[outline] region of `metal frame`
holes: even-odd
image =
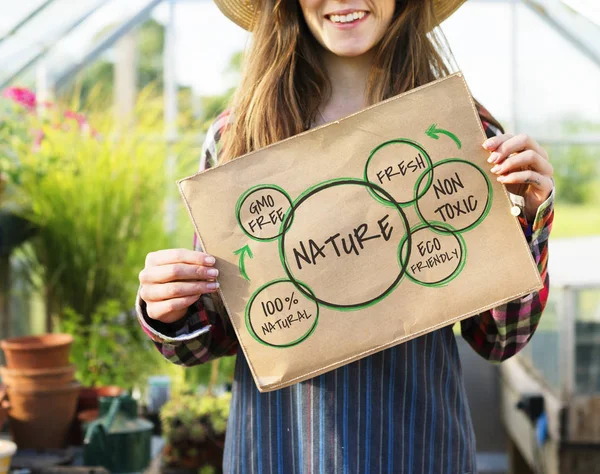
[[[68,79],[72,78],[75,74],[95,60],[99,55],[114,44],[124,35],[136,26],[149,17],[152,11],[162,0],[151,0],[145,7],[122,25],[114,30],[110,35],[94,47],[85,57],[82,61],[75,63],[65,70],[52,81],[55,89],[59,89],[63,87]]]
[[[163,58],[164,64],[164,108],[165,138],[167,142],[167,148],[166,173],[169,178],[169,183],[175,181],[176,156],[173,149],[173,145],[178,139],[177,121],[178,111],[178,90],[175,73],[176,69],[176,60],[175,47],[176,41],[175,18],[176,10],[175,6],[176,0],[168,0],[169,4],[169,14],[165,32],[165,42]],[[176,230],[178,210],[178,199],[174,194],[171,185],[168,185],[165,218],[165,228],[170,232]]]
[[[575,330],[577,294],[573,287],[564,287],[560,310],[563,316],[560,320],[559,349],[561,356],[559,359],[560,381],[560,395],[562,400],[567,403],[572,400],[575,394]]]
[[[46,8],[57,0],[46,0],[46,2],[28,14],[8,31],[5,35],[0,37],[0,45],[4,41],[18,32],[18,30],[39,14],[43,12]]]
[[[87,11],[73,22],[59,34],[57,38],[47,42],[42,46],[41,50],[15,72],[12,74],[0,84],[0,89],[7,87],[13,80],[40,60],[52,49],[56,42],[68,34],[80,25],[95,13],[101,6],[110,0],[99,0],[94,7]],[[30,16],[30,18],[36,15]]]
[[[547,23],[552,27],[564,38],[571,43],[580,51],[592,61],[596,66],[600,67],[600,54],[584,42],[567,27],[563,24],[552,14],[537,0],[522,0],[524,4],[537,14]]]

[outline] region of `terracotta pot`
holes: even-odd
[[[69,355],[70,347],[73,341],[73,337],[68,334],[42,334],[44,335],[22,337],[6,339],[0,342],[0,346],[3,350],[6,357],[7,367],[11,369],[34,369],[58,367],[63,367],[69,365]]]
[[[10,402],[9,421],[10,432],[19,449],[60,449],[66,447],[67,437],[75,414],[80,385],[77,381],[62,387],[39,389],[21,389],[10,387],[8,393]]]
[[[78,407],[77,411],[80,412],[86,410],[99,410],[99,397],[114,397],[118,396],[124,392],[123,388],[116,386],[100,386],[98,387],[82,387],[79,396]]]
[[[10,387],[14,387],[27,389],[61,387],[69,384],[75,381],[75,376],[76,368],[73,364],[68,366],[42,369],[9,369],[5,367],[0,367],[0,375],[4,384]]]

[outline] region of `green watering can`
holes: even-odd
[[[84,442],[84,463],[88,466],[103,466],[112,473],[132,473],[144,471],[149,465],[151,461],[151,441],[153,426],[151,422],[137,417],[137,402],[128,395],[122,395],[118,397],[101,397],[100,402],[99,418],[88,425]]]

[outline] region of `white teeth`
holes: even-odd
[[[361,11],[360,12],[356,12],[350,13],[346,15],[332,15],[329,17],[332,22],[337,23],[343,23],[352,22],[363,18],[366,14],[365,12]]]

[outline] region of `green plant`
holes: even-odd
[[[4,202],[3,195],[9,183],[20,181],[18,158],[14,149],[16,144],[27,142],[35,145],[37,139],[36,135],[30,127],[33,119],[37,118],[33,112],[35,108],[35,96],[26,89],[18,88],[9,88],[4,91],[2,95],[5,100],[0,100],[0,205]]]
[[[0,105],[11,110],[0,127],[0,171],[5,170],[13,210],[37,226],[37,237],[19,252],[21,261],[27,263],[30,280],[45,294],[47,318],[62,329],[75,335],[74,361],[77,365],[79,378],[86,384],[116,384],[144,388],[142,376],[166,372],[172,378],[174,391],[195,390],[199,384],[208,384],[212,367],[208,365],[186,370],[165,362],[140,330],[135,318],[126,319],[129,332],[124,332],[122,314],[129,314],[138,288],[137,277],[148,252],[164,248],[191,245],[193,229],[181,205],[177,218],[177,233],[165,232],[164,217],[167,196],[179,203],[174,180],[196,171],[199,150],[196,136],[168,146],[162,137],[164,129],[162,99],[149,88],[140,94],[134,117],[116,123],[104,103],[96,103],[94,97],[103,98],[97,90],[85,94],[92,102],[80,104],[78,93],[68,109],[57,104],[46,104],[43,114],[34,113],[38,107],[34,94],[20,88],[12,99],[16,104],[0,100]],[[220,365],[226,368],[215,381],[222,383],[231,380],[233,359]],[[169,155],[176,157],[176,169],[168,175]],[[193,122],[181,124],[193,130]]]
[[[122,304],[115,300],[108,300],[97,307],[88,324],[84,323],[82,316],[69,308],[65,309],[58,324],[59,330],[73,335],[74,339],[71,351],[71,359],[76,367],[76,377],[84,386],[97,386],[116,385],[126,389],[143,386],[147,377],[160,365],[159,354],[152,346],[152,342],[140,331],[135,315],[123,310]]]
[[[598,164],[596,156],[597,151],[581,145],[576,145],[565,148],[553,147],[549,149],[549,153],[552,158],[552,163],[554,167],[554,178],[556,185],[558,198],[561,202],[571,204],[582,204],[591,202],[596,196],[594,194],[597,187],[600,176]]]
[[[29,140],[13,137],[11,148],[16,156],[11,160],[15,178],[9,183],[13,191],[13,205],[18,213],[36,226],[37,235],[32,244],[34,251],[29,262],[32,269],[41,272],[46,296],[48,319],[61,316],[67,307],[83,317],[83,323],[90,323],[93,315],[103,303],[109,300],[119,301],[124,309],[131,307],[137,290],[137,275],[148,252],[167,247],[172,236],[165,231],[164,221],[165,201],[174,186],[174,177],[167,174],[168,149],[165,141],[157,138],[162,130],[162,116],[149,95],[141,95],[133,126],[127,128],[113,121],[112,115],[107,112],[92,114],[88,119],[73,111],[61,112],[55,106],[50,117],[42,121],[26,114],[23,118],[33,127],[38,125],[43,138],[34,148]],[[170,151],[182,158],[190,157],[185,143]],[[95,130],[88,125],[88,120],[94,123]]]
[[[231,394],[227,393],[218,397],[207,395],[201,397],[196,395],[184,395],[174,398],[164,405],[160,414],[166,444],[164,454],[166,465],[189,468],[210,467],[221,473],[222,454],[231,398]]]

